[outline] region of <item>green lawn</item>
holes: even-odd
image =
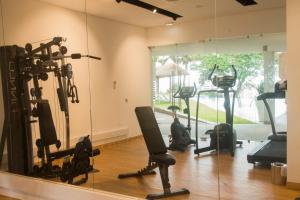
[[[214,122],[225,122],[225,112],[221,111],[220,110],[217,114],[217,110],[216,110],[205,105],[206,104],[199,103],[199,118],[207,121]],[[254,124],[255,122],[236,116],[234,116],[234,123],[237,124]],[[191,116],[195,117],[196,115],[196,102],[194,101],[190,101],[190,104]],[[158,104],[159,103],[155,103],[155,107],[166,109],[171,104],[168,102],[161,102]],[[182,101],[182,105],[183,109],[185,107],[185,103],[183,102]]]

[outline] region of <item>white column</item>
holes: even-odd
[[[159,96],[160,92],[159,89],[160,91],[160,83],[159,85],[160,78],[158,77],[156,77],[156,99],[155,99],[159,104],[160,102],[160,94]]]
[[[274,52],[272,51],[268,51],[268,46],[263,46],[263,50],[264,68],[264,92],[274,92],[275,75],[274,56]],[[268,100],[269,105],[273,116],[274,121],[275,119],[275,100]],[[270,123],[269,117],[266,108],[264,111],[264,123]]]

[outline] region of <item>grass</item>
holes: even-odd
[[[218,120],[217,117],[217,110],[214,109],[204,104],[200,103],[199,104],[199,117],[200,119],[212,122],[217,122],[222,123],[220,122],[225,122],[225,112],[221,111],[218,111]],[[251,121],[241,117],[235,116],[234,117],[234,124],[253,124],[256,122]],[[196,102],[194,101],[190,101],[190,107],[191,115],[192,117],[196,117]],[[170,104],[169,102],[163,102],[157,103],[156,101],[155,106],[156,107],[164,109],[168,109],[166,108],[171,105]],[[183,109],[185,105],[182,101]]]

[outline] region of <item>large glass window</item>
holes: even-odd
[[[262,102],[256,100],[256,97],[263,92],[273,91],[275,82],[279,81],[279,68],[278,62],[281,52],[285,51],[285,33],[280,34],[275,34],[255,35],[236,38],[224,39],[220,39],[216,42],[220,47],[217,55],[209,50],[209,46],[213,44],[210,40],[197,44],[188,44],[160,47],[154,47],[152,50],[153,66],[156,70],[153,97],[154,106],[159,113],[165,111],[172,102],[177,101],[182,107],[182,101],[172,98],[175,91],[181,86],[196,84],[198,90],[208,89],[212,87],[212,83],[208,78],[215,64],[222,70],[228,74],[232,73],[231,67],[233,64],[237,72],[237,80],[234,88],[236,91],[236,99],[234,107],[234,116],[233,121],[239,131],[238,138],[244,140],[253,140],[260,141],[267,137],[270,131],[269,118]],[[216,123],[215,112],[219,108],[219,121],[225,123],[224,96],[220,95],[216,98],[213,94],[205,94],[200,97],[200,107],[206,111],[199,115],[201,120],[212,123]],[[285,111],[284,100],[276,101],[276,105],[272,103],[271,108],[275,115],[275,118],[284,116]],[[191,99],[191,116],[195,118],[196,97]],[[181,53],[178,55],[169,55],[175,50]],[[257,127],[255,132],[248,127]],[[231,44],[237,44],[234,48]],[[182,111],[180,114],[185,115]]]

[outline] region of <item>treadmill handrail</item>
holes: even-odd
[[[261,94],[258,96],[257,95],[257,100],[272,99],[284,99],[286,96],[284,91],[282,92],[276,92],[278,93],[273,92],[269,92]]]
[[[197,95],[197,99],[196,112],[196,121],[195,128],[196,144],[196,149],[199,149],[198,138],[198,123],[199,113],[198,115],[199,111],[199,101],[201,93],[217,92],[219,90],[213,89],[210,89],[206,90],[200,90]]]
[[[263,101],[265,106],[267,110],[268,115],[270,120],[272,131],[272,133],[275,137],[277,134],[273,117],[270,107],[268,103],[267,99],[284,99],[285,97],[285,92],[283,91],[281,92],[276,92],[278,93],[273,92],[269,92],[265,93],[262,94],[257,97],[257,100],[261,100]]]
[[[221,89],[205,89],[207,90],[202,90],[198,91],[197,97],[196,112],[196,116],[195,129],[196,143],[196,147],[197,151],[199,149],[198,138],[198,128],[199,112],[199,103],[200,95],[204,93],[209,93],[213,92],[220,93],[224,93],[224,91],[223,89],[219,90]],[[234,108],[234,101],[233,99],[232,108],[232,117],[231,122],[233,122]],[[235,100],[236,91],[232,89],[229,89],[228,92],[231,93],[229,92],[233,93],[234,96],[233,97]]]
[[[267,99],[263,99],[264,104],[267,110],[271,125],[273,135],[277,135],[277,134],[274,121],[272,113],[269,105],[267,101]]]

